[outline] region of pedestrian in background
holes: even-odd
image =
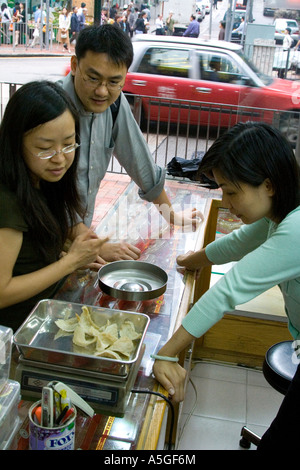
[[[77,6],[73,6],[72,9],[72,14],[70,24],[70,30],[71,34],[70,41],[70,45],[74,40],[76,45],[77,38],[80,30],[80,26],[78,16],[77,17],[78,10]]]
[[[63,51],[64,51],[68,50],[69,54],[71,52],[70,49],[70,44],[69,33],[71,21],[71,18],[66,7],[64,7],[61,14],[59,16],[59,23],[58,38],[57,38],[59,43],[62,43],[63,47]]]
[[[128,16],[128,21],[130,32],[130,37],[132,38],[134,33],[135,25],[136,20],[138,16],[138,8],[134,8],[132,7]]]
[[[169,11],[169,14],[166,20],[166,32],[169,36],[173,35],[174,31],[174,26],[175,20],[173,18],[173,11]]]
[[[26,9],[23,3],[20,3],[20,12],[21,16],[20,27],[20,43],[28,45],[28,39],[27,20]]]
[[[136,20],[135,27],[135,33],[138,34],[145,34],[147,33],[146,26],[147,16],[146,12],[142,11],[143,12],[139,13],[138,19]]]
[[[9,28],[11,23],[12,23],[12,19],[10,11],[6,3],[2,3],[1,8],[1,15],[2,27],[4,35],[4,42],[7,44],[11,43],[10,42],[10,32]]]
[[[20,5],[19,3],[15,5],[14,12],[12,18],[14,25],[14,42],[15,46],[18,46],[19,42],[20,32],[20,23],[22,20],[22,18],[20,9]]]
[[[101,15],[101,25],[103,24],[107,24],[108,20],[108,9],[106,8],[102,8]]]
[[[290,49],[292,47],[293,43],[293,38],[291,36],[291,30],[288,26],[285,30],[285,35],[283,41],[283,50],[286,51]]]
[[[86,5],[86,3],[82,2],[77,14],[79,20],[79,24],[80,32],[83,28],[84,29],[86,21],[85,16],[87,12]]]
[[[218,40],[224,40],[225,38],[225,31],[226,23],[224,21],[220,21],[219,26],[220,29],[219,30]]]
[[[196,19],[195,15],[192,14],[190,18],[190,23],[183,35],[185,37],[189,37],[196,38],[199,36],[200,30],[200,25],[198,21]]]
[[[164,27],[163,18],[161,14],[158,14],[157,18],[155,22],[156,28],[156,35],[165,35],[165,31]]]
[[[242,37],[244,33],[245,25],[244,17],[241,17],[241,22],[238,27],[232,30],[232,33],[238,33],[239,37]]]

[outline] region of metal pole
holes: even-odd
[[[43,47],[43,20],[44,4],[45,3],[41,2],[41,14],[40,19],[39,32],[40,48],[42,51]]]
[[[210,0],[210,16],[209,31],[209,39],[211,39],[212,25],[212,20],[213,4],[213,0]]]
[[[101,16],[102,4],[102,0],[94,0],[94,25],[96,26],[100,26],[101,22]]]
[[[232,27],[233,19],[234,17],[233,12],[235,9],[235,1],[233,6],[233,0],[229,0],[228,3],[228,7],[226,17],[225,37],[225,41],[230,41],[231,39]]]
[[[28,48],[29,44],[29,37],[28,20],[29,16],[28,5],[28,0],[25,0],[25,16],[24,21],[25,29],[24,27],[25,39],[25,45],[26,49]]]
[[[243,30],[241,38],[241,45],[244,46],[244,42],[246,34],[247,28],[248,23],[250,18],[250,2],[248,1],[247,3],[245,15],[244,20],[245,24]]]
[[[49,25],[50,15],[50,11],[49,6],[50,8],[49,1],[50,0],[46,0],[46,25],[45,42],[45,46],[48,51],[49,49],[49,32],[50,30]]]
[[[295,156],[299,166],[300,166],[300,124],[298,127],[298,133],[296,147],[295,152]]]

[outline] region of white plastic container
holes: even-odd
[[[0,393],[0,450],[7,449],[18,428],[20,421],[18,415],[18,404],[21,398],[20,391],[20,385],[17,381],[8,380],[5,385],[2,389]]]
[[[13,333],[12,329],[0,325],[0,392],[7,382],[9,377],[11,359],[12,339]]]

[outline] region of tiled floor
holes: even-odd
[[[256,370],[239,367],[210,363],[196,363],[190,375],[197,393],[189,382],[183,409],[180,426],[185,425],[177,448],[181,450],[242,450],[239,444],[241,428],[246,425],[254,432],[261,436],[269,426],[279,409],[283,396],[270,387],[264,378],[262,372]],[[257,449],[252,444],[251,449]],[[193,408],[192,415],[189,414]]]

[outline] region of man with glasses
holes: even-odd
[[[133,59],[133,48],[129,37],[120,29],[108,24],[98,27],[88,27],[81,31],[78,38],[75,50],[76,55],[71,57],[71,72],[60,82],[74,102],[80,114],[80,139],[81,143],[78,179],[81,198],[87,209],[87,213],[84,224],[90,227],[92,220],[96,196],[101,182],[104,177],[113,154],[121,165],[138,186],[141,198],[156,204],[164,217],[172,223],[177,223],[193,224],[201,214],[194,209],[186,213],[175,214],[164,189],[164,170],[154,163],[148,146],[134,118],[126,98],[121,92],[125,82],[127,72]],[[140,250],[128,243],[106,243],[106,252],[102,255],[107,262],[118,259],[138,259]]]

